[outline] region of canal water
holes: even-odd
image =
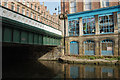
[[[67,80],[69,78],[75,79],[82,78],[115,78],[120,80],[120,66],[110,65],[92,65],[74,64],[60,63],[56,61],[37,61],[37,59],[41,56],[35,55],[39,53],[31,53],[33,52],[29,51],[29,48],[25,46],[19,47],[13,47],[9,46],[11,47],[3,47],[2,58],[2,80],[20,80],[18,79],[27,80],[42,80],[43,78],[49,80],[58,80],[58,78],[60,79]]]
[[[10,79],[14,78],[23,79],[31,79],[36,80],[34,79],[41,80],[41,78],[49,78],[49,80],[55,80],[59,78],[64,79],[64,80],[68,78],[78,79],[79,78],[118,78],[116,79],[120,78],[120,66],[115,66],[111,65],[107,66],[103,65],[100,66],[96,65],[90,65],[74,64],[69,64],[65,63],[67,64],[60,63],[56,61],[39,61],[41,62],[36,61],[32,60],[34,61],[25,61],[20,63],[20,62],[14,64],[14,63],[7,64],[7,65],[3,67],[3,80],[7,78]]]

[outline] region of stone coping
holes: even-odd
[[[39,58],[38,61],[59,61],[63,63],[74,64],[89,64],[102,65],[120,65],[120,61],[116,60],[111,60],[113,61],[102,59],[92,59],[94,60],[88,59],[78,59],[75,57],[65,56],[63,56],[59,58],[48,58],[50,59],[46,58]]]
[[[120,61],[116,60],[111,60],[113,61],[102,59],[92,59],[94,60],[88,59],[78,59],[75,57],[63,56],[64,57],[60,57],[59,60],[65,63],[70,63],[74,64],[72,63],[77,64],[75,63],[80,64],[94,64],[98,65],[103,64],[104,65],[105,64],[109,64],[120,65]]]

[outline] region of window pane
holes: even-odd
[[[79,34],[79,20],[71,20],[73,21],[69,21],[69,36],[78,36]]]
[[[102,0],[102,6],[104,7],[108,7],[109,5],[109,0]]]
[[[87,5],[86,4],[85,9],[91,9],[91,5]]]
[[[94,17],[85,18],[84,17],[82,21],[83,23],[83,34],[95,34],[95,17],[93,16]]]
[[[72,7],[76,6],[76,2],[71,2],[70,5],[70,7]]]
[[[71,11],[72,12],[76,12],[76,8],[71,8],[70,12]]]
[[[74,0],[70,2],[70,11],[71,13],[76,12],[76,0]]]
[[[114,26],[113,15],[107,14],[105,15],[100,16],[99,14],[99,23],[100,33],[109,33],[114,32]]]

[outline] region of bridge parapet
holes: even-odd
[[[31,18],[16,12],[11,10],[4,7],[0,7],[0,16],[8,18],[19,22],[33,26],[39,28],[43,30],[48,31],[55,34],[60,35],[62,35],[62,32],[59,30],[49,26],[40,22],[36,20],[34,20]]]

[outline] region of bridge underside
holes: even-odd
[[[1,18],[0,20],[2,23],[2,42],[14,43],[25,44],[29,44],[34,45],[32,44],[37,45],[43,45],[56,46],[60,45],[61,36],[55,34],[41,29],[25,24],[20,22],[9,19],[4,17],[0,17]]]

